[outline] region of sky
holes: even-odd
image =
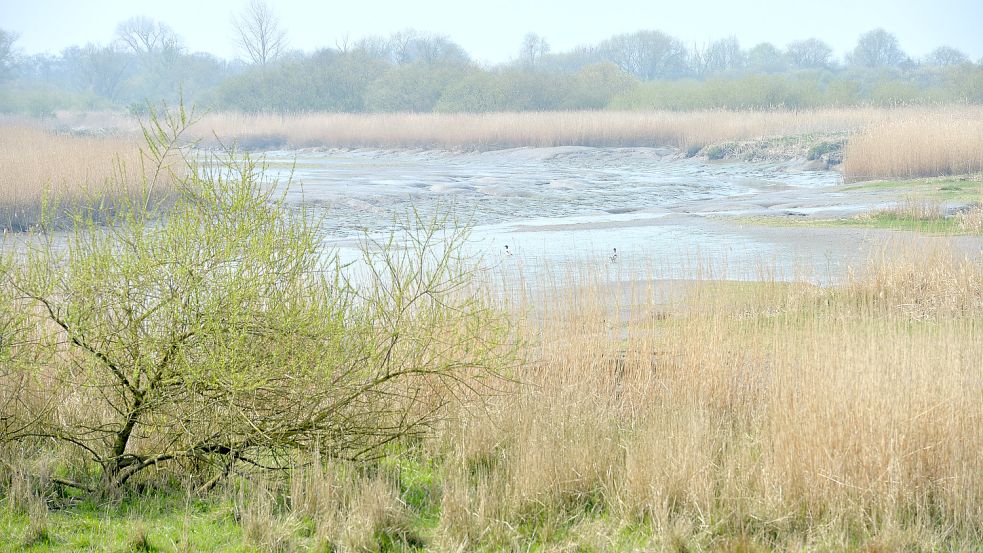
[[[689,46],[734,35],[746,49],[764,40],[782,46],[794,40],[817,37],[831,44],[838,57],[851,49],[861,33],[880,27],[896,35],[907,54],[920,58],[939,45],[954,46],[978,61],[983,55],[983,0],[814,0],[810,1],[664,0],[487,0],[483,2],[440,0],[343,1],[335,0],[269,0],[269,4],[280,19],[291,48],[310,51],[370,35],[384,35],[408,28],[448,35],[480,62],[499,63],[515,58],[524,34],[534,31],[545,38],[555,52],[597,42],[612,35],[644,29],[659,29],[681,39]],[[18,33],[17,47],[24,53],[58,52],[69,45],[112,42],[117,23],[133,16],[147,16],[166,23],[180,35],[189,51],[206,51],[227,59],[240,56],[234,45],[230,16],[242,10],[248,0],[0,0],[0,28]]]

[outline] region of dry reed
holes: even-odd
[[[278,483],[260,478],[238,491],[236,501],[246,543],[265,550],[293,550],[309,546],[372,551],[384,540],[452,551],[529,549],[532,542],[565,550],[863,550],[975,550],[983,538],[983,460],[977,452],[983,437],[983,267],[943,247],[932,251],[888,250],[841,286],[826,289],[799,282],[687,282],[684,293],[665,294],[646,284],[628,294],[630,305],[612,300],[611,282],[604,274],[573,275],[514,305],[526,345],[526,363],[495,396],[458,396],[450,414],[414,452],[435,463],[435,484],[427,488],[438,521],[421,537],[392,465],[364,472],[339,463],[311,464]]]
[[[793,111],[739,112],[722,110],[689,112],[554,112],[466,114],[358,114],[316,113],[291,115],[224,113],[208,114],[194,130],[206,143],[217,136],[222,141],[237,141],[249,149],[330,148],[397,148],[490,149],[521,147],[588,146],[602,147],[671,146],[685,150],[725,141],[850,132],[843,168],[847,179],[902,178],[966,173],[983,170],[983,109],[973,106],[949,107],[851,108]]]
[[[899,120],[879,123],[852,137],[847,144],[844,160],[844,173],[847,179],[856,181],[877,178],[912,178],[971,173],[983,170],[983,111],[975,107],[957,110],[944,110],[931,114],[914,112]]]
[[[0,126],[0,204],[0,226],[16,229],[26,228],[38,221],[43,201],[69,205],[98,202],[103,199],[132,194],[141,187],[140,170],[141,155],[138,142],[131,138],[115,137],[83,137],[57,133],[30,126]],[[125,183],[122,190],[117,183]]]
[[[481,410],[465,409],[435,442],[454,459],[444,490],[441,536],[463,549],[478,535],[509,547],[520,544],[515,521],[535,520],[547,534],[551,525],[583,527],[605,512],[616,520],[651,525],[666,547],[716,548],[737,537],[778,549],[873,547],[958,547],[977,542],[983,523],[983,461],[975,451],[982,441],[983,345],[983,268],[940,250],[929,256],[913,253],[880,259],[844,286],[826,290],[802,283],[698,283],[682,304],[637,306],[630,317],[602,293],[549,300],[545,315],[532,329],[539,345],[514,392],[486,402]]]
[[[359,148],[405,148],[488,149],[515,147],[586,146],[673,146],[682,148],[728,140],[852,131],[917,115],[931,118],[937,114],[963,110],[976,114],[982,113],[978,108],[910,108],[896,109],[864,108],[758,112],[714,111],[680,112],[659,111],[645,112],[539,112],[472,114],[361,114],[315,113],[294,115],[223,113],[208,114],[196,127],[196,134],[207,141],[215,135],[225,140],[237,139],[245,146],[260,149],[319,147]]]

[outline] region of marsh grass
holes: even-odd
[[[978,107],[957,108],[846,109],[751,111],[714,110],[687,112],[654,111],[644,112],[555,112],[468,114],[361,114],[315,113],[297,115],[214,113],[203,118],[195,132],[201,139],[210,140],[214,134],[227,139],[236,139],[246,148],[273,150],[305,147],[492,149],[516,147],[586,146],[674,146],[686,150],[723,141],[859,131],[873,125],[918,117],[929,119],[941,114],[954,118],[963,117],[981,118]]]
[[[895,120],[874,124],[848,141],[846,148],[843,168],[845,178],[856,181],[887,177],[896,178],[933,177],[979,172],[983,169],[983,112],[974,107],[961,110],[941,110],[935,113],[913,112]]]
[[[681,304],[669,308],[654,305],[627,320],[599,297],[588,310],[582,300],[553,303],[542,325],[538,363],[523,375],[526,385],[474,417],[464,414],[451,435],[458,483],[445,486],[473,511],[494,512],[519,532],[489,522],[484,531],[508,544],[528,539],[565,540],[555,522],[567,530],[601,520],[603,525],[638,524],[699,550],[717,548],[741,536],[755,546],[780,549],[805,547],[858,548],[884,539],[894,547],[978,543],[981,518],[978,506],[983,488],[977,456],[961,444],[979,443],[980,391],[980,317],[983,312],[980,266],[943,251],[886,255],[840,288],[824,289],[804,284],[707,282],[697,286]],[[459,528],[461,517],[448,512],[447,528]],[[481,530],[463,528],[458,536],[482,535]]]
[[[0,126],[0,204],[0,227],[13,230],[26,230],[40,221],[45,204],[62,218],[67,210],[83,207],[108,209],[118,197],[138,194],[140,184],[141,158],[139,142],[131,138],[111,136],[75,136],[29,126]],[[132,187],[122,186],[118,183],[131,183]]]
[[[210,525],[228,539],[261,551],[330,550],[509,550],[541,547],[562,550],[818,550],[976,549],[983,541],[983,462],[977,453],[983,417],[983,271],[978,261],[962,258],[944,245],[930,249],[886,249],[839,286],[824,288],[801,282],[690,281],[684,293],[667,296],[653,288],[629,307],[611,299],[608,275],[590,268],[574,280],[557,279],[542,296],[513,295],[512,305],[525,346],[525,363],[496,394],[458,394],[450,414],[423,440],[393,445],[380,463],[315,462],[282,475],[244,472],[194,510],[186,543],[222,550],[204,537]],[[157,504],[147,495],[113,525],[145,524],[154,545],[181,535],[172,509],[185,510],[179,499]],[[47,515],[45,526],[53,544],[83,543],[70,508]],[[16,529],[26,529],[29,517],[18,514]],[[119,530],[120,544],[136,533]]]
[[[946,248],[888,248],[833,288],[764,278],[754,283],[696,279],[675,293],[641,283],[628,294],[611,294],[627,285],[596,264],[530,284],[523,275],[503,275],[503,297],[483,289],[512,315],[509,328],[522,351],[493,387],[461,387],[439,398],[447,403],[425,432],[387,442],[382,460],[343,461],[315,448],[276,471],[241,462],[220,487],[205,492],[185,465],[155,465],[137,485],[103,499],[53,486],[55,479],[82,478],[95,469],[91,460],[44,439],[2,443],[0,531],[7,541],[40,551],[156,549],[164,551],[439,550],[446,551],[555,550],[978,550],[983,542],[983,402],[983,266]],[[17,401],[53,401],[62,421],[86,413],[84,386],[34,387],[30,397],[12,393],[18,382],[7,374],[0,381],[4,409],[23,409]],[[931,218],[936,204],[911,204],[904,214]],[[461,325],[424,326],[423,336],[446,335]],[[473,342],[454,343],[451,353],[477,346]],[[445,349],[420,359],[440,359]],[[304,398],[319,387],[302,388]]]

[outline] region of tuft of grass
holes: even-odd
[[[130,536],[127,545],[127,550],[139,553],[153,553],[160,550],[152,543],[146,526],[142,523],[137,523],[132,526],[130,530]]]

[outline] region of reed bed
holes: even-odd
[[[419,548],[438,551],[569,550],[702,551],[828,550],[833,551],[978,550],[983,540],[983,402],[983,266],[941,245],[931,249],[887,249],[837,287],[823,288],[806,283],[691,281],[672,291],[645,283],[620,283],[605,271],[591,269],[546,283],[513,282],[504,308],[511,310],[524,349],[521,365],[491,393],[459,393],[427,439],[394,447],[376,466],[360,467],[341,461],[313,462],[284,474],[243,473],[210,501],[220,506],[214,515],[184,515],[183,543],[194,550],[203,524],[260,551]],[[22,478],[15,474],[5,493],[38,525],[57,537],[59,528]],[[150,544],[166,543],[167,527],[131,531]],[[41,452],[39,460],[19,460],[18,467],[57,466],[57,452]],[[633,288],[626,294],[611,294],[611,286]]]
[[[24,125],[0,125],[0,203],[0,226],[10,229],[26,229],[39,221],[43,202],[73,206],[102,202],[106,199],[136,193],[142,185],[139,143],[134,138],[113,136],[76,136]]]
[[[966,108],[929,114],[915,112],[899,120],[877,123],[850,138],[846,147],[843,167],[845,178],[856,181],[878,178],[912,178],[971,173],[983,170],[983,111],[978,108]]]
[[[788,111],[711,111],[677,112],[664,111],[632,112],[601,111],[591,112],[545,112],[466,114],[357,114],[317,113],[290,115],[226,113],[208,114],[196,127],[197,136],[209,141],[215,135],[226,140],[236,140],[249,148],[303,148],[307,147],[491,149],[517,147],[587,146],[673,146],[685,149],[727,140],[750,139],[763,137],[856,131],[874,124],[892,121],[918,113],[930,117],[939,110],[923,108],[888,109],[865,108]]]
[[[547,549],[552,550],[716,551],[819,550],[841,551],[976,550],[983,541],[983,459],[978,454],[983,422],[983,267],[956,255],[943,245],[929,251],[886,250],[842,285],[824,289],[806,283],[694,281],[668,294],[659,287],[613,283],[602,272],[589,270],[524,297],[525,284],[515,282],[510,303],[526,345],[526,362],[496,396],[461,397],[435,434],[386,468],[357,477],[343,465],[314,466],[291,475],[280,488],[293,507],[263,510],[265,523],[251,528],[253,544],[309,544],[295,530],[312,520],[319,545],[374,548],[381,538],[442,551]],[[245,513],[274,501],[265,481],[259,492],[238,495]],[[626,305],[612,299],[611,285],[641,287],[621,297],[645,298]],[[425,530],[411,521],[423,510],[430,518]]]
[[[536,521],[542,535],[558,537],[572,550],[583,543],[602,551],[624,548],[624,525],[653,528],[653,537],[633,550],[714,550],[725,546],[742,550],[978,548],[983,530],[983,461],[976,450],[983,441],[983,366],[983,270],[979,264],[940,250],[884,255],[841,287],[826,290],[805,284],[694,282],[683,299],[667,305],[665,296],[627,310],[598,289],[556,290],[540,320],[529,328],[537,345],[515,391],[461,412],[434,444],[450,459],[440,524],[447,547],[456,548],[494,537],[502,547],[522,547],[521,521]]]

